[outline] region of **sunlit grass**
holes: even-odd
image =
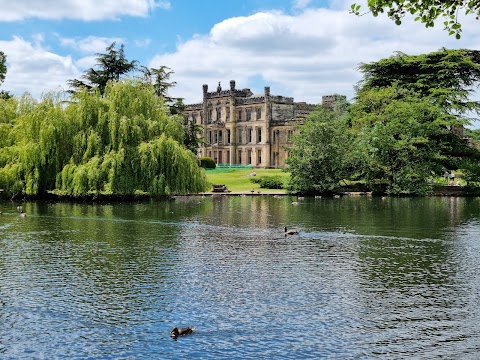
[[[283,189],[261,189],[259,184],[251,182],[252,177],[248,175],[255,171],[257,178],[265,176],[280,176],[286,183],[289,177],[289,173],[285,172],[280,169],[255,169],[247,168],[243,169],[229,168],[220,168],[222,169],[205,170],[207,178],[210,184],[222,184],[227,186],[228,190],[235,192],[247,192],[254,190],[255,192],[260,191],[263,193],[271,193],[273,192],[278,193],[287,192]]]

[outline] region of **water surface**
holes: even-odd
[[[357,197],[306,199],[295,206],[289,196],[279,199],[268,196],[215,196],[211,197],[181,197],[171,202],[106,204],[24,203],[28,218],[19,218],[14,202],[0,203],[0,318],[0,359],[172,359],[176,358],[217,359],[323,358],[334,359],[431,359],[435,358],[476,359],[480,348],[480,200],[473,198],[386,198]],[[172,341],[168,332],[175,326],[194,326],[195,333]],[[284,237],[283,225],[300,230],[300,235]]]

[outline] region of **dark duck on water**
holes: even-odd
[[[184,328],[180,328],[174,327],[170,333],[170,336],[173,338],[177,338],[178,336],[182,336],[190,334],[193,332],[193,329],[189,327]]]

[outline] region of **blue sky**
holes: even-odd
[[[265,86],[270,86],[272,94],[290,96],[299,101],[319,103],[323,94],[345,94],[350,100],[354,95],[354,85],[362,78],[356,69],[359,63],[375,61],[400,51],[409,54],[417,54],[435,51],[443,47],[480,49],[480,23],[472,17],[464,17],[463,34],[461,41],[448,36],[441,25],[429,30],[407,17],[400,28],[385,17],[357,16],[349,14],[348,10],[353,0],[79,0],[0,0],[0,48],[7,56],[7,76],[2,88],[18,95],[28,92],[37,97],[48,91],[59,91],[67,89],[66,80],[80,77],[85,70],[95,65],[95,53],[102,53],[113,41],[124,45],[127,58],[149,67],[169,66],[174,72],[172,80],[178,82],[170,95],[185,98],[186,103],[201,102],[202,84],[208,84],[210,89],[215,88],[219,81],[227,88],[230,80],[236,80],[237,88],[250,88],[255,93],[261,93]]]

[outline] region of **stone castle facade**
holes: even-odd
[[[255,95],[248,89],[235,89],[235,81],[231,80],[229,90],[222,90],[220,82],[215,92],[208,92],[208,85],[203,85],[203,102],[199,104],[187,105],[185,112],[186,121],[203,126],[203,136],[205,143],[198,150],[198,155],[211,157],[219,165],[250,165],[254,167],[271,168],[284,167],[288,154],[287,147],[291,144],[290,140],[291,136],[303,122],[306,116],[315,109],[317,105],[300,102],[296,102],[290,97],[271,95],[269,87],[265,87],[263,94]],[[322,106],[333,107],[337,101],[347,97],[339,95],[322,96]]]

